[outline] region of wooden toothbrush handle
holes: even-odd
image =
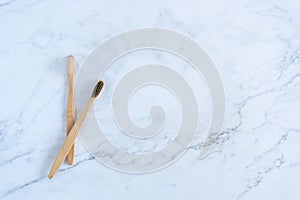
[[[91,97],[88,102],[86,106],[78,119],[67,136],[51,168],[48,177],[51,179],[55,174],[58,170],[60,166],[63,162],[70,150],[73,145],[74,142],[79,130],[81,127],[87,114],[91,107],[95,99],[96,98]]]
[[[69,87],[68,92],[67,112],[66,130],[67,134],[70,132],[75,122],[75,113],[74,96],[74,89],[73,82],[74,78],[72,74],[71,76],[68,77],[68,82]],[[75,144],[74,142],[68,154],[67,161],[68,159],[68,164],[72,165],[74,160],[74,152]],[[74,62],[69,62],[69,64],[74,64]],[[75,67],[74,65],[73,67]]]

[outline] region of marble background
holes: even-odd
[[[299,199],[300,171],[300,124],[297,116],[300,112],[300,4],[297,0],[213,1],[156,1],[103,1],[89,0],[85,1],[31,0],[18,1],[14,0],[0,0],[0,90],[1,94],[0,115],[0,199],[94,199],[191,199]],[[207,52],[214,61],[222,77],[226,93],[226,118],[223,131],[220,135],[217,146],[211,154],[203,160],[199,160],[197,156],[200,150],[197,141],[180,160],[171,166],[155,173],[136,175],[119,172],[106,167],[93,158],[83,147],[79,139],[76,143],[76,154],[74,166],[63,165],[52,181],[47,178],[48,171],[65,137],[65,113],[67,89],[66,56],[73,54],[80,66],[92,50],[103,41],[121,32],[144,27],[151,27],[171,29],[182,33],[197,41]],[[113,138],[119,146],[118,138]],[[200,126],[199,135],[203,132]]]

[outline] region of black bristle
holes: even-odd
[[[94,89],[93,96],[93,97],[97,97],[100,93],[103,88],[104,84],[104,83],[102,80],[98,82]]]

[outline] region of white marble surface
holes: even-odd
[[[300,112],[300,3],[296,0],[267,1],[263,0],[247,1],[161,1],[157,0],[144,2],[140,1],[72,1],[28,0],[24,1],[0,0],[0,89],[1,93],[0,116],[0,199],[95,199],[191,199],[299,199],[300,169],[300,125],[298,116]],[[96,46],[106,39],[121,32],[144,27],[153,27],[171,29],[189,36],[204,47],[217,66],[223,80],[226,92],[226,117],[224,129],[216,149],[204,160],[198,160],[199,147],[196,143],[178,162],[163,170],[151,174],[135,175],[118,172],[104,166],[98,162],[83,148],[81,143],[77,139],[75,163],[72,167],[64,164],[53,180],[47,179],[47,173],[56,154],[65,137],[66,73],[66,56],[72,54],[76,57],[79,66]],[[118,138],[112,138],[116,144],[120,146]]]

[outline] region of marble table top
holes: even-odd
[[[143,1],[103,1],[89,0],[85,1],[31,0],[20,1],[12,0],[0,0],[0,89],[1,93],[0,108],[0,200],[21,199],[101,199],[156,200],[171,199],[175,200],[218,199],[300,199],[300,125],[298,116],[300,109],[300,4],[297,0],[253,1],[248,0],[236,1],[197,1],[161,0]],[[97,161],[84,147],[80,139],[76,140],[75,163],[71,166],[64,163],[54,178],[49,180],[47,176],[51,165],[65,137],[67,82],[66,64],[68,55],[73,54],[78,62],[77,72],[92,50],[104,41],[120,33],[146,27],[173,30],[182,33],[201,45],[214,62],[223,81],[226,97],[226,115],[223,129],[218,138],[216,147],[205,159],[199,159],[200,145],[209,122],[210,111],[206,106],[209,99],[203,89],[204,85],[186,69],[182,74],[188,77],[200,100],[201,113],[200,123],[194,143],[187,147],[187,152],[176,162],[162,170],[143,174],[135,174],[118,171],[110,168]],[[162,61],[162,55],[154,56],[148,51],[119,61],[119,65],[128,65],[140,62]],[[149,122],[147,107],[143,108],[143,103],[138,103],[130,106],[133,121],[143,126]],[[108,135],[109,140],[118,147],[132,151],[137,150],[122,135]],[[111,124],[101,117],[102,102],[97,101],[94,109],[99,118],[99,124],[103,123],[103,132],[111,130]],[[175,101],[171,101],[172,95],[159,90],[158,101],[171,108],[177,105]],[[104,77],[113,84],[119,74],[113,65]],[[141,91],[133,101],[139,102],[147,102]],[[165,128],[177,128],[176,117]],[[150,145],[146,147],[140,146],[143,151],[155,151],[154,147]],[[149,91],[155,92],[155,88],[148,88]]]

